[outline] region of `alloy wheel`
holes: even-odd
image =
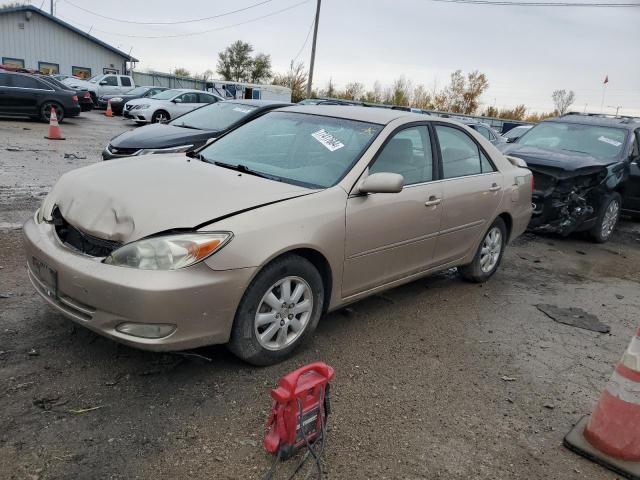
[[[275,351],[286,348],[293,344],[305,330],[310,321],[313,310],[313,294],[309,283],[299,276],[289,276],[280,280],[270,287],[261,300],[255,315],[254,326],[255,335],[260,345],[268,350]]]
[[[487,273],[491,272],[496,266],[498,262],[502,248],[502,233],[498,227],[493,227],[487,234],[484,239],[483,242],[480,255],[480,265],[482,272]]]
[[[603,217],[601,231],[601,236],[604,238],[608,238],[612,233],[616,225],[619,213],[619,203],[615,198],[608,205]]]

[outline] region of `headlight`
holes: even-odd
[[[104,260],[105,264],[148,270],[174,270],[186,267],[202,261],[223,247],[231,238],[233,234],[226,232],[217,232],[215,233],[203,233],[183,234],[154,237],[133,242],[125,245],[113,252]]]
[[[111,102],[121,102],[123,99],[120,97],[116,97],[114,98],[110,98]]]
[[[139,151],[138,155],[154,154],[173,153],[179,153],[187,151],[194,146],[193,145],[185,145],[173,147],[158,149],[143,149]]]
[[[151,106],[147,104],[142,104],[144,105],[139,105],[134,107],[136,110],[141,109],[147,109]]]

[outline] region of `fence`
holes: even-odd
[[[141,72],[133,71],[132,76],[136,85],[143,86],[157,86],[169,88],[183,88],[203,90],[207,90],[207,82],[203,80],[189,77],[184,77],[158,72]]]

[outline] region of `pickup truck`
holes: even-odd
[[[89,91],[95,106],[98,107],[98,99],[104,95],[123,94],[135,88],[135,83],[132,77],[127,75],[111,74],[101,74],[95,76],[88,80],[84,80],[74,77],[68,77],[63,80],[64,83],[76,89],[81,88]]]

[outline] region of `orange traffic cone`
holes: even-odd
[[[113,114],[111,105],[111,101],[109,100],[108,99],[107,107],[105,113],[105,115],[109,117],[113,117]]]
[[[589,459],[606,467],[628,479],[640,480],[640,327],[629,345],[600,398],[591,416],[584,417],[564,439],[565,446]]]
[[[58,122],[55,108],[52,107],[50,113],[50,117],[49,130],[48,135],[44,137],[51,140],[66,140],[61,134],[60,128]]]

